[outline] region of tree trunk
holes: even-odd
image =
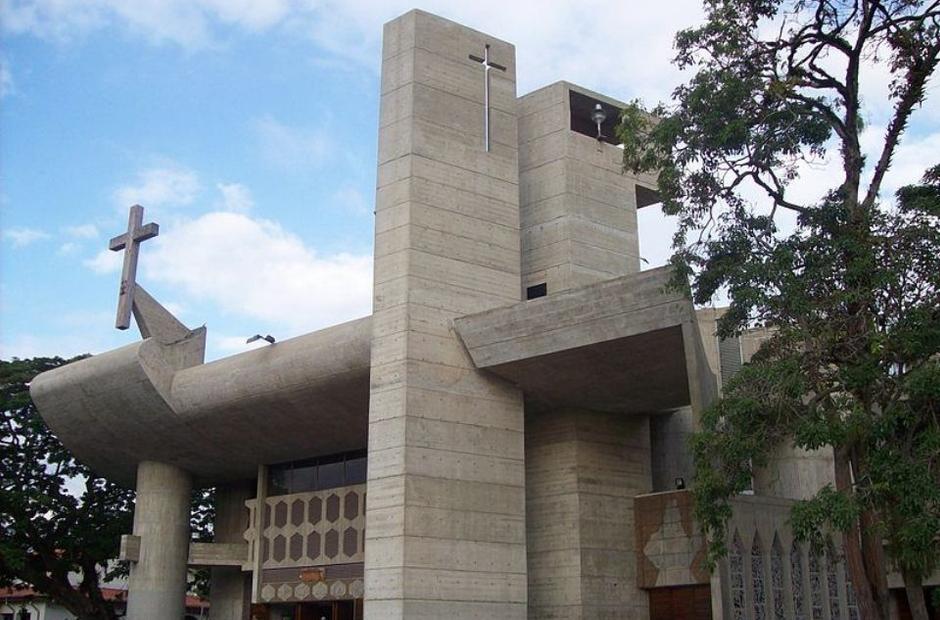
[[[921,579],[914,575],[904,571],[903,575],[906,593],[912,617],[913,620],[929,620],[925,597]]]
[[[879,618],[886,620],[890,617],[890,606],[883,538],[879,533],[878,520],[875,514],[870,510],[865,510],[861,516],[862,552],[865,562],[866,571],[874,593],[876,603],[879,608]]]
[[[859,522],[856,520],[844,535],[844,550],[847,570],[854,585],[861,620],[887,620],[888,616],[883,613],[877,601],[877,585],[873,583],[866,569],[866,561],[863,553],[861,532]],[[843,493],[852,493],[852,483],[849,456],[849,448],[844,447],[836,450],[834,456],[835,481],[837,490]]]

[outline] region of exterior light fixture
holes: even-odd
[[[597,129],[597,140],[602,140],[603,136],[601,128],[602,123],[607,119],[607,115],[600,103],[597,103],[594,108],[591,119],[595,122]]]
[[[686,486],[684,478],[680,477],[676,477],[675,480],[675,486],[676,490],[682,490],[686,488]]]
[[[260,334],[256,334],[246,339],[246,344],[249,344],[259,340],[264,340],[271,344],[275,343],[275,338],[269,334],[262,337]]]

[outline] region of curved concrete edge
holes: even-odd
[[[99,474],[128,486],[134,483],[138,462],[150,460],[173,465],[192,473],[198,486],[254,477],[258,464],[317,454],[319,450],[359,448],[365,446],[368,411],[368,389],[371,340],[371,317],[367,317],[213,362],[182,368],[202,360],[194,354],[203,346],[206,331],[197,329],[187,341],[165,346],[150,338],[43,373],[34,379],[29,390],[42,416],[59,439],[82,461]]]
[[[147,370],[140,362],[143,351],[157,345],[147,339],[106,353],[82,360],[39,375],[30,384],[30,393],[40,413],[55,435],[83,462],[97,472],[125,485],[132,486],[136,475],[136,466],[151,445],[171,440],[173,435],[168,427],[173,426],[175,415],[153,382]]]

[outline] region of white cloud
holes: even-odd
[[[107,249],[102,249],[93,258],[84,260],[82,264],[97,274],[105,274],[114,273],[120,271],[123,261],[123,253],[111,251]]]
[[[11,70],[10,70],[8,61],[4,58],[0,57],[0,99],[12,94],[15,92],[15,86]]]
[[[287,9],[285,0],[137,0],[130,2],[123,0],[10,0],[4,3],[4,30],[12,34],[28,33],[38,37],[63,42],[67,42],[110,24],[116,24],[128,30],[132,34],[155,43],[167,41],[192,49],[215,45],[213,21],[232,24],[251,30],[263,29],[280,21]]]
[[[230,212],[212,212],[180,224],[157,239],[152,252],[143,266],[148,279],[173,287],[175,291],[197,301],[210,301],[226,313],[277,323],[293,330],[317,328],[369,314],[371,310],[372,282],[372,256],[341,254],[321,257],[297,237],[273,222]]]
[[[368,201],[359,189],[351,185],[344,185],[331,195],[331,202],[339,209],[349,213],[362,216],[372,214],[372,203]]]
[[[49,234],[41,230],[25,227],[13,227],[2,232],[3,238],[9,240],[14,248],[24,247],[38,241],[50,238]]]
[[[632,2],[612,3],[595,0],[563,1],[525,0],[509,3],[501,0],[430,0],[421,8],[513,42],[517,49],[521,93],[562,78],[627,97],[638,95],[651,99],[663,98],[677,82],[677,72],[671,65],[673,35],[678,29],[695,23],[701,16],[700,0],[673,0],[666,11],[662,6]],[[154,43],[168,41],[190,49],[217,46],[222,37],[221,27],[232,27],[254,34],[283,26],[285,32],[311,41],[320,49],[311,52],[311,59],[355,71],[365,68],[378,71],[383,23],[413,8],[412,0],[142,0],[88,0],[81,2],[61,0],[11,0],[6,4],[4,30],[66,41],[111,24]]]
[[[283,124],[271,117],[264,117],[256,123],[256,130],[262,156],[270,163],[278,167],[289,170],[307,170],[318,167],[325,162],[331,151],[331,141],[326,132],[320,129],[314,129],[293,127]]]
[[[200,190],[199,179],[195,172],[175,165],[151,168],[138,173],[136,182],[118,187],[113,193],[114,202],[122,212],[135,203],[148,208],[173,207],[191,204]]]
[[[254,202],[249,189],[244,185],[237,183],[218,183],[217,187],[223,196],[220,205],[221,209],[238,213],[247,213],[252,209]]]
[[[897,189],[906,185],[919,182],[928,168],[940,163],[940,126],[937,131],[924,135],[905,135],[897,149],[890,168],[884,179],[882,186],[882,197],[892,196]],[[879,147],[883,144],[883,128],[872,128],[871,134]],[[870,167],[874,166],[876,154],[873,152],[869,160],[871,163]]]
[[[60,245],[60,246],[57,252],[59,255],[66,256],[74,254],[79,249],[79,245],[74,242],[67,242]]]
[[[263,340],[258,340],[251,343],[246,342],[248,336],[218,336],[211,339],[214,348],[220,352],[228,354],[234,354],[239,353],[269,345],[269,343]]]
[[[64,228],[64,231],[68,236],[79,239],[94,239],[98,237],[99,233],[97,227],[93,224],[82,224],[84,225],[69,226]]]

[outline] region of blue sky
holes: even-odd
[[[143,244],[138,281],[189,326],[208,325],[210,359],[247,349],[244,338],[259,331],[283,339],[371,312],[371,259],[381,25],[414,6],[400,1],[339,0],[38,0],[2,0],[3,44],[0,61],[0,358],[99,352],[136,340],[137,331],[117,332],[113,327],[121,255],[107,251],[107,240],[125,229],[128,206],[137,201],[146,207],[145,220],[160,223],[161,236]],[[670,63],[672,34],[699,19],[698,1],[674,0],[668,7],[637,2],[427,2],[420,7],[516,43],[520,94],[562,78],[622,99],[662,100],[683,78]],[[925,167],[940,160],[940,94],[935,80],[929,89],[935,100],[917,114],[888,182],[889,189],[917,179]],[[641,254],[655,266],[667,258],[671,225],[654,211],[641,212]],[[796,191],[810,198],[827,188],[830,176],[824,163],[809,169]],[[875,145],[889,107],[870,107],[868,140]],[[878,102],[889,72],[880,66],[867,83],[871,102]]]

